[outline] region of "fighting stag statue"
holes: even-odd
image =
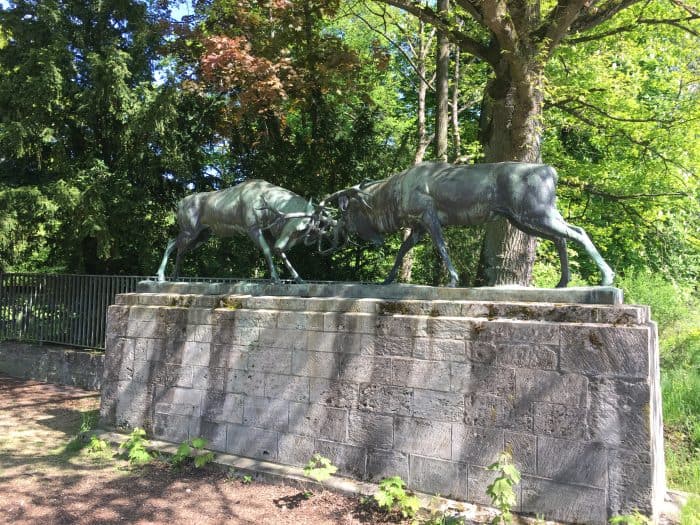
[[[566,223],[555,205],[556,170],[549,165],[508,162],[490,164],[460,165],[432,162],[425,162],[383,180],[360,184],[337,192],[325,198],[319,206],[321,212],[328,202],[337,200],[341,216],[333,231],[333,248],[337,248],[340,240],[353,233],[378,245],[384,243],[384,236],[405,227],[411,228],[411,234],[402,243],[393,267],[385,283],[394,281],[404,256],[415,246],[426,232],[430,234],[450,275],[449,287],[455,287],[459,276],[451,263],[442,233],[442,227],[456,225],[462,226],[483,224],[500,216],[508,219],[514,226],[528,234],[551,240],[557,248],[561,266],[561,279],[556,287],[565,287],[570,279],[566,240],[578,241],[597,265],[602,275],[602,285],[611,285],[614,273],[601,256],[583,229]]]
[[[285,188],[279,187],[262,180],[250,180],[223,190],[191,194],[178,203],[177,218],[180,230],[176,238],[169,241],[157,274],[159,281],[165,280],[165,269],[169,256],[177,248],[176,262],[173,276],[178,277],[184,255],[207,241],[212,233],[220,237],[231,237],[238,234],[247,234],[264,254],[273,283],[280,281],[272,259],[273,252],[282,259],[295,282],[303,282],[284,252],[303,241],[307,245],[321,241],[326,229],[334,227],[335,223],[323,210],[316,210],[311,202]]]

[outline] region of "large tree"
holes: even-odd
[[[573,45],[585,39],[603,38],[611,33],[621,35],[634,28],[635,24],[668,24],[682,31],[694,31],[693,26],[699,19],[698,11],[680,0],[645,2],[637,0],[561,0],[557,1],[503,0],[455,0],[447,12],[439,5],[437,9],[409,0],[381,0],[417,16],[446,34],[463,51],[490,65],[491,75],[485,87],[480,116],[485,162],[510,161],[539,162],[541,158],[542,120],[548,63],[562,44]],[[506,220],[500,220],[488,225],[483,250],[483,281],[492,284],[527,284],[530,280],[535,251],[535,240],[511,226]],[[665,4],[667,13],[662,17],[648,16],[645,10],[652,4]],[[636,8],[634,20],[616,24],[621,14]]]

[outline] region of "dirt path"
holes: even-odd
[[[215,468],[174,471],[162,462],[139,469],[131,469],[125,461],[113,457],[113,453],[91,453],[87,449],[73,450],[68,445],[84,421],[97,417],[99,394],[82,390],[0,376],[0,469],[0,523],[29,524],[157,523],[197,525],[202,524],[345,524],[378,523],[377,517],[367,516],[358,500],[326,491],[307,499],[300,498],[300,486],[277,485],[255,480],[248,484],[243,483],[240,476]]]
[[[0,374],[0,520],[0,524],[155,524],[178,525],[237,524],[352,525],[386,523],[386,517],[370,510],[359,499],[328,491],[317,492],[308,500],[302,496],[304,488],[297,483],[275,484],[254,477],[249,484],[243,477],[245,473],[227,471],[214,466],[176,471],[163,461],[155,461],[143,468],[133,468],[124,460],[117,457],[114,449],[95,453],[86,447],[72,446],[72,441],[80,430],[94,425],[98,418],[99,394],[77,388],[15,379]],[[444,523],[482,524],[489,515],[485,508],[472,515],[480,521],[444,521]],[[516,523],[536,523],[533,519],[521,518]],[[673,523],[663,518],[662,523]]]

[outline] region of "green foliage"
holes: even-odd
[[[327,458],[317,453],[312,456],[312,457],[303,469],[304,475],[320,483],[321,483],[337,472],[337,467]]]
[[[695,494],[691,494],[686,503],[681,510],[681,516],[680,525],[700,525],[700,495]]]
[[[248,474],[241,476],[240,480],[242,484],[247,485],[251,484],[253,481],[253,476]]]
[[[609,519],[609,523],[613,525],[651,525],[651,521],[648,517],[636,511],[631,514],[621,515],[615,516]]]
[[[379,488],[373,496],[374,500],[380,508],[389,514],[398,513],[404,518],[410,518],[414,516],[420,508],[420,502],[418,498],[405,489],[405,482],[397,475],[392,477],[384,478],[379,484]]]
[[[196,468],[200,468],[210,463],[214,460],[214,455],[211,451],[203,452],[207,444],[207,440],[201,437],[197,437],[189,441],[181,443],[175,453],[171,456],[170,461],[171,465],[176,468],[181,468],[187,462],[191,460]]]
[[[670,281],[649,271],[628,272],[619,281],[626,294],[626,302],[650,305],[652,318],[659,322],[661,359],[661,381],[665,435],[667,475],[669,485],[684,490],[700,492],[700,328],[700,304],[691,287]]]
[[[148,446],[148,442],[145,438],[147,433],[142,429],[137,427],[131,432],[126,441],[119,446],[119,450],[126,459],[133,465],[143,465],[151,461],[152,457],[146,448]]]
[[[507,450],[500,454],[498,461],[488,467],[489,470],[495,471],[499,474],[492,483],[487,486],[486,493],[491,498],[493,506],[500,510],[500,514],[494,518],[492,523],[497,524],[508,524],[512,522],[511,508],[516,504],[517,500],[513,487],[519,483],[521,478],[519,471],[512,462],[512,456]]]
[[[89,443],[88,441],[87,447],[88,451],[92,453],[97,454],[106,452],[110,450],[110,446],[108,442],[102,439],[101,439],[94,435],[91,435]]]

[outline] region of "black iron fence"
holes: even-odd
[[[138,282],[147,277],[133,276],[117,276],[13,273],[0,275],[0,340],[32,341],[62,344],[80,347],[103,349],[105,342],[105,324],[107,307],[114,302],[116,294],[134,291]]]

